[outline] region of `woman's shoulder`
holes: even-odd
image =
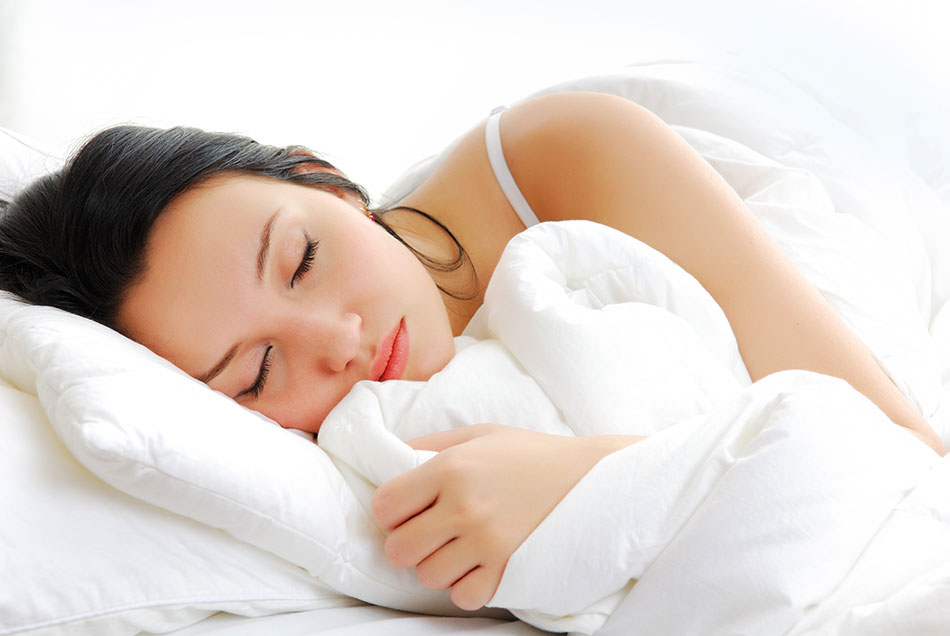
[[[547,94],[532,98],[507,109],[503,117],[504,121],[503,126],[510,135],[532,135],[555,136],[565,133],[570,133],[576,127],[612,127],[630,115],[631,111],[644,110],[630,100],[612,94],[580,91]]]
[[[547,95],[519,104],[506,112],[501,122],[502,145],[509,169],[522,192],[542,221],[593,217],[603,223],[596,212],[629,172],[643,168],[645,164],[664,157],[671,131],[659,118],[634,102],[615,95],[585,92],[573,92]]]
[[[568,92],[539,96],[513,106],[502,113],[499,128],[503,157],[520,188],[545,190],[560,173],[570,173],[575,179],[583,177],[586,166],[596,167],[603,146],[614,142],[625,127],[629,128],[632,120],[643,119],[647,111],[627,100],[613,95],[587,92]],[[452,204],[452,209],[467,208],[466,203],[506,207],[507,201],[490,166],[485,134],[486,122],[482,121],[461,137],[452,150],[424,183],[406,199],[405,204]]]

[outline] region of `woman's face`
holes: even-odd
[[[189,191],[172,202],[156,222],[149,240],[145,274],[132,288],[120,311],[119,325],[127,334],[213,388],[270,417],[285,427],[316,432],[332,407],[360,380],[425,380],[442,368],[454,353],[451,327],[441,295],[425,268],[407,249],[364,215],[353,200],[325,191],[271,179],[226,175]]]

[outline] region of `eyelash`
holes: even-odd
[[[260,396],[262,392],[271,368],[271,356],[273,347],[269,346],[266,350],[263,358],[259,374],[253,385],[242,393],[244,395],[250,395],[252,399],[256,399]]]
[[[290,286],[293,287],[302,279],[307,272],[311,269],[319,243],[319,241],[311,240],[305,233],[306,243],[306,247],[301,261],[294,273],[291,279]]]

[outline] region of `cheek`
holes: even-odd
[[[349,378],[338,376],[332,378],[315,371],[315,367],[305,363],[302,368],[298,359],[295,372],[287,374],[286,369],[280,363],[276,363],[267,387],[261,398],[248,406],[278,423],[283,428],[302,430],[316,433],[329,413],[343,398],[352,386]]]
[[[439,293],[426,269],[409,250],[378,227],[373,227],[368,235],[364,235],[362,241],[354,240],[347,248],[337,266],[342,268],[340,279],[340,293],[351,302],[358,304],[364,309],[372,307],[379,308],[403,305],[411,307],[423,303],[430,306],[434,298],[441,305]]]
[[[330,409],[321,404],[312,403],[308,404],[298,396],[291,395],[288,399],[275,400],[271,403],[252,406],[252,409],[275,421],[283,428],[301,430],[313,433],[317,432],[323,420]]]
[[[421,352],[421,358],[418,363],[418,369],[416,375],[420,380],[427,380],[440,371],[449,363],[455,353],[454,342],[451,332],[447,331],[443,336],[433,343],[426,343],[430,346],[424,348]]]
[[[410,345],[415,362],[413,366],[413,379],[427,380],[446,366],[455,354],[454,337],[450,320],[442,295],[428,274],[424,274],[424,279],[419,279],[418,284],[419,293],[413,306],[409,308],[415,320],[415,332]]]

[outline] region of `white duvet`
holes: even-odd
[[[841,381],[802,372],[783,372],[751,385],[724,314],[696,281],[669,260],[635,239],[591,223],[571,222],[535,227],[512,240],[493,277],[483,307],[457,342],[458,356],[428,383],[359,383],[321,428],[319,447],[270,426],[139,349],[96,326],[63,322],[57,313],[0,301],[0,363],[7,381],[38,396],[60,438],[84,466],[117,489],[230,534],[293,563],[339,592],[381,605],[436,613],[449,610],[446,595],[422,589],[411,572],[391,569],[382,551],[383,536],[367,511],[374,487],[429,458],[400,441],[445,428],[489,421],[570,435],[628,432],[651,437],[597,464],[514,554],[492,602],[545,629],[609,634],[946,633],[950,620],[950,467]],[[651,64],[550,89],[605,90],[637,100],[667,121],[725,177],[761,222],[864,341],[896,384],[950,443],[950,215],[936,193],[905,167],[874,158],[851,129],[806,89],[773,75],[694,64]]]
[[[479,420],[508,423],[560,434],[590,435],[623,432],[652,437],[599,463],[514,554],[491,605],[519,610],[520,617],[546,629],[594,633],[612,613],[627,617],[618,633],[783,633],[815,622],[826,628],[856,607],[880,601],[896,589],[898,571],[905,581],[950,567],[950,467],[842,381],[800,371],[778,373],[751,386],[725,317],[698,283],[660,253],[621,233],[583,221],[534,227],[511,241],[491,282],[485,304],[458,343],[460,351],[446,369],[428,383],[361,383],[324,422],[319,441],[367,504],[372,491],[359,489],[362,479],[379,485],[421,461],[401,440]],[[876,540],[886,542],[894,567],[872,566],[852,589],[842,584],[851,569],[863,567],[862,554],[875,554]],[[841,586],[843,601],[831,594]]]

